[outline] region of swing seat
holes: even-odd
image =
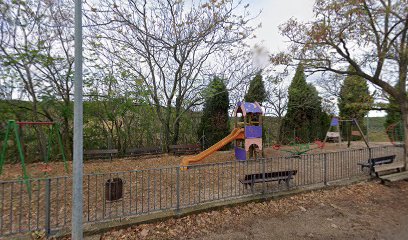
[[[353,136],[361,136],[361,133],[358,131],[352,131],[351,134]]]
[[[339,132],[327,132],[327,134],[326,134],[328,138],[339,138],[340,136]]]

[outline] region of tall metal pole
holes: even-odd
[[[82,217],[83,209],[83,168],[83,107],[82,86],[83,82],[82,75],[82,0],[75,0],[75,71],[74,104],[74,123],[73,156],[73,186],[72,209],[72,227],[71,238],[77,240],[83,240],[83,221]]]
[[[369,143],[369,132],[370,134],[369,125],[369,115],[367,112],[367,137],[366,138]]]

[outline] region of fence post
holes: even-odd
[[[370,171],[369,169],[370,173],[369,172],[370,176],[371,178],[372,176],[373,171],[374,173],[374,167],[371,163],[372,155],[372,153],[370,146],[368,149],[369,153],[369,160],[368,160],[370,164]]]
[[[265,159],[266,158],[262,158],[262,176],[263,180],[262,187],[263,188],[262,193],[265,194],[266,192],[266,187],[265,176],[266,178],[265,174],[266,170],[265,167],[266,169],[265,162],[266,164]]]
[[[179,214],[180,212],[180,167],[179,165],[176,169],[176,214]]]
[[[324,153],[323,163],[324,167],[324,185],[327,186],[327,153]]]
[[[46,178],[45,191],[45,233],[47,237],[49,236],[51,231],[50,226],[51,207],[51,200],[50,202],[51,194],[51,180],[49,177],[47,180]]]

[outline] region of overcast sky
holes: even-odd
[[[292,17],[296,18],[303,21],[310,20],[313,16],[313,8],[314,0],[255,0],[250,2],[251,12],[255,13],[260,10],[262,10],[262,12],[256,21],[262,23],[262,28],[258,29],[256,33],[258,42],[263,41],[265,47],[271,52],[280,50],[284,50],[287,40],[279,34],[279,25],[283,24]]]

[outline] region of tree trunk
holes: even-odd
[[[180,118],[181,106],[180,99],[178,98],[176,99],[176,103],[175,121],[173,127],[173,135],[172,144],[176,145],[177,144],[179,139],[180,123]]]
[[[64,149],[67,159],[71,159],[72,155],[72,143],[73,141],[70,129],[69,120],[67,116],[64,116],[63,121],[64,125],[62,130],[61,128],[60,131],[62,131],[62,141],[64,145],[65,149]]]
[[[164,143],[165,151],[168,152],[169,152],[169,146],[171,142],[170,138],[171,136],[170,131],[170,127],[171,109],[171,105],[169,106],[167,106],[165,119],[164,126],[164,135],[165,145]]]
[[[406,101],[403,102],[405,103],[401,103],[401,113],[403,122],[404,138],[404,169],[407,170],[407,157],[408,151],[407,153],[408,139],[408,102]]]
[[[178,119],[176,119],[176,122],[174,124],[174,130],[173,128],[174,132],[172,142],[172,144],[176,145],[178,142],[179,138],[180,124],[180,120]]]

